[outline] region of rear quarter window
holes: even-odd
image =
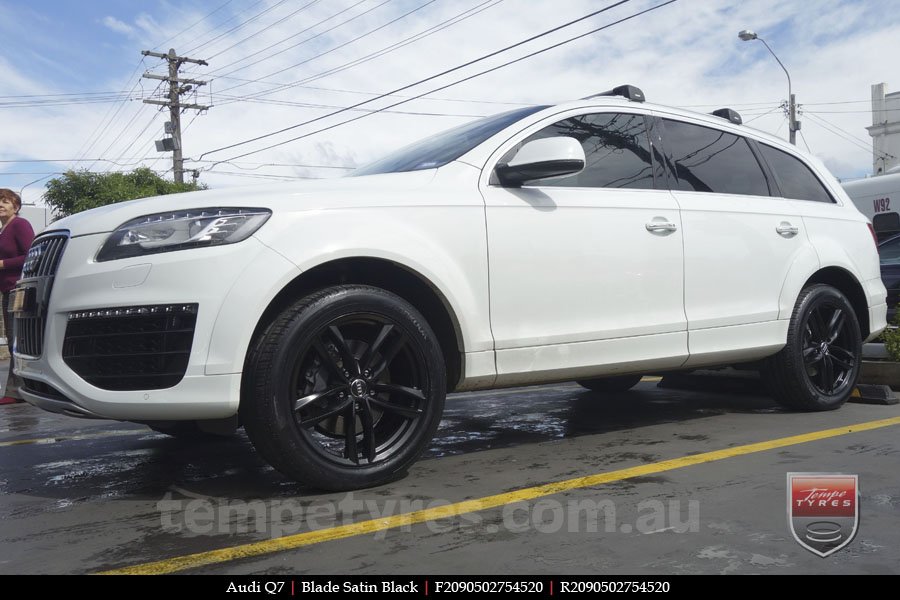
[[[782,196],[786,198],[830,203],[834,203],[834,199],[820,180],[801,160],[787,153],[765,144],[759,144],[764,159],[775,174],[782,192]]]

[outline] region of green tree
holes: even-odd
[[[61,217],[105,205],[146,197],[206,189],[207,185],[191,183],[178,184],[164,179],[148,168],[139,168],[129,173],[97,173],[84,170],[76,171],[70,170],[60,177],[52,179],[47,183],[44,198],[55,214]]]

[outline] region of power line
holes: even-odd
[[[846,141],[863,150],[872,151],[872,148],[866,144],[859,141],[855,138],[840,132],[832,125],[828,122],[822,119],[816,115],[811,113],[806,113],[815,121],[826,130]],[[885,153],[882,158],[891,157]]]
[[[141,105],[134,113],[131,118],[122,129],[120,133],[114,138],[104,150],[100,152],[100,156],[107,156],[115,145],[124,137],[126,133],[135,122],[140,115],[143,114],[143,105]],[[88,166],[88,170],[92,169],[94,165],[92,164]]]
[[[440,31],[453,26],[498,4],[505,0],[487,0],[448,19],[404,39],[361,57],[294,82],[290,84],[283,84],[272,89],[254,93],[247,96],[256,98],[270,95],[347,70],[385,55],[430,36]],[[388,23],[348,41],[325,52],[319,54],[285,69],[280,70],[260,78],[256,82],[270,85],[262,80],[301,65],[355,42],[370,34],[407,16],[416,11],[411,11],[393,20]],[[237,85],[222,91],[229,91],[247,84]]]
[[[492,100],[466,99],[439,97],[432,97],[430,98],[420,98],[424,100],[461,103],[486,104],[512,106],[530,106],[536,103],[511,102],[507,102]],[[318,86],[300,85],[294,85],[294,87],[313,90],[371,96],[380,96],[380,93]],[[234,77],[221,76],[217,79],[231,79],[253,83],[259,81],[238,78]],[[407,98],[411,97],[397,94],[390,94],[389,97]],[[268,82],[274,85],[285,86],[290,86],[293,84],[284,84],[273,82]]]
[[[828,105],[854,104],[865,103],[870,103],[872,100],[855,100],[853,101],[840,101],[818,102],[806,102],[803,104],[807,106]]]
[[[0,171],[0,175],[8,176],[13,175],[19,176],[28,175],[53,175],[62,173],[60,172],[14,172]]]
[[[5,99],[36,98],[51,98],[69,96],[80,96],[103,95],[126,95],[130,92],[124,91],[98,91],[94,92],[82,92],[66,93],[44,94],[12,95],[0,95],[0,100]]]
[[[659,4],[589,31],[515,59],[434,89],[429,92],[425,92],[419,96],[439,91],[519,62],[577,40],[643,15],[678,1],[676,0],[669,0]],[[232,157],[226,160],[232,160],[263,151],[295,141],[369,116],[375,113],[367,113],[317,130],[256,150]],[[416,99],[412,98],[408,100],[403,100],[382,108],[382,111]],[[625,3],[630,0],[622,0],[599,11],[602,12]],[[540,37],[550,32],[546,32],[536,37]],[[551,31],[567,26],[563,25]],[[477,59],[472,62],[476,62],[483,59]],[[210,168],[216,167],[214,163]]]
[[[803,130],[798,130],[798,131],[803,142],[806,148],[809,153],[813,153],[812,152],[808,144],[802,131]]]
[[[405,90],[487,59],[555,32],[624,4],[632,0],[620,0],[613,4],[541,33],[501,49],[482,56],[436,74],[372,98],[322,116],[292,125],[278,130],[239,142],[211,150],[201,154],[200,158],[216,152],[240,146],[283,133],[314,122],[351,110],[387,96]],[[550,47],[542,51],[559,46],[599,30],[599,29]],[[391,108],[415,98],[410,98],[384,108]],[[672,0],[657,6],[662,6],[678,0]],[[538,54],[534,53],[525,58]],[[284,143],[294,140],[288,140]]]
[[[157,120],[161,114],[158,110],[152,115],[150,120],[131,142],[119,155],[115,160],[121,160],[144,135],[148,130]]]
[[[883,109],[878,109],[877,111],[869,110],[846,110],[824,111],[816,111],[817,114],[867,114],[887,112],[900,112],[900,108],[890,109],[892,108],[887,108]]]
[[[848,136],[852,139],[858,142],[867,149],[874,149],[870,146],[870,142],[857,137],[831,122],[826,120],[814,112],[809,112],[805,113],[813,116],[821,122],[830,126]],[[880,158],[891,158],[895,159],[898,157],[886,152],[880,152]]]
[[[744,126],[756,120],[775,112],[783,107],[783,105],[780,105],[768,111],[758,115],[753,118],[743,122]]]
[[[232,62],[224,65],[206,74],[212,76],[215,74],[243,61],[263,53],[293,38],[297,37],[321,24],[342,14],[369,0],[360,0],[355,3],[334,14],[287,37],[277,42]],[[267,59],[275,56],[287,50],[294,48],[299,44],[284,49],[276,53],[268,55]],[[236,72],[257,63],[251,63],[251,64],[232,71],[230,73]],[[382,5],[379,5],[369,10],[364,12],[356,16],[361,16],[377,8]],[[299,43],[301,44],[314,39],[314,37]],[[219,76],[216,78],[223,78],[228,74]],[[341,25],[350,21],[343,21]]]
[[[127,96],[123,97],[93,98],[48,100],[42,101],[0,102],[0,109],[5,108],[43,108],[61,106],[83,105],[96,104],[109,104],[133,100],[140,100],[140,97],[134,97]]]
[[[123,100],[118,106],[113,113],[113,106],[109,107],[95,128],[76,153],[76,157],[81,157],[86,156],[101,139],[113,121],[126,104]],[[136,75],[142,66],[147,66],[143,57],[138,63],[133,71],[126,80],[126,84]],[[127,94],[131,94],[141,85],[141,79],[139,76]]]
[[[248,171],[257,170],[263,167],[290,168],[330,169],[341,170],[352,170],[356,168],[355,166],[327,165],[319,165],[296,163],[259,163],[230,161],[222,164],[228,164],[242,170]],[[222,162],[220,161],[204,160],[199,162]],[[241,165],[249,165],[246,167]]]
[[[139,164],[139,162],[126,163],[118,163],[112,160],[103,158],[67,158],[63,159],[8,159],[0,160],[0,164],[33,163],[61,163],[88,162],[106,162],[116,164],[120,166],[130,166],[135,164]],[[127,160],[138,161],[142,159],[132,158],[119,159],[122,160]]]
[[[142,104],[137,109],[131,118],[121,130],[118,137],[114,138],[112,142],[106,147],[106,149],[100,152],[100,156],[106,156],[112,148],[118,142],[119,137],[124,136],[140,114],[143,114],[144,105]],[[109,121],[104,131],[97,139],[98,142],[105,137],[106,131],[113,131],[109,126],[124,106],[126,105],[122,103]],[[85,150],[85,153],[90,152],[92,146]],[[93,166],[93,164],[88,167],[89,171]],[[135,87],[141,82],[139,81]]]
[[[268,104],[272,105],[291,106],[318,109],[341,109],[346,108],[342,106],[314,103],[287,101],[258,98],[243,98],[235,96],[221,96],[227,99],[233,98],[248,102]],[[389,110],[381,111],[377,109],[356,108],[350,110],[365,112],[383,112],[391,114],[397,114],[421,116],[451,117],[460,118],[480,118],[486,116],[485,114],[470,114],[414,111],[393,111]]]
[[[266,31],[286,21],[320,1],[321,0],[312,0],[312,1],[284,17],[272,23],[252,34],[236,42],[224,49],[208,57],[207,60],[211,60],[216,57]]]
[[[418,11],[435,2],[437,0],[429,0],[423,4],[399,16],[380,26],[339,45],[308,58],[300,62],[278,70],[261,77],[255,81],[265,83],[261,81],[295,68],[356,42]],[[267,60],[319,37],[340,27],[386,4],[392,0],[385,0],[372,8],[352,17],[298,43],[283,49],[266,57],[225,73],[227,75],[240,71]],[[243,83],[223,90],[223,92],[242,87],[249,84]],[[279,90],[270,90],[264,93],[269,94]]]
[[[98,158],[74,159],[8,159],[0,160],[0,164],[35,163],[56,163],[81,162],[105,162],[114,164],[121,167],[127,167],[140,164],[142,158],[134,157],[116,159],[119,161],[134,161],[132,162],[119,162],[108,159]],[[228,163],[239,168],[244,168],[240,165],[248,165],[256,167],[264,166],[277,167],[293,167],[327,169],[341,169],[350,170],[356,168],[347,166],[331,165],[306,164],[302,163],[284,163],[262,162],[235,161]],[[222,162],[209,159],[205,160],[197,160],[193,162],[207,163]]]
[[[225,36],[257,20],[267,13],[273,10],[287,1],[288,0],[280,0],[275,4],[263,10],[255,15],[224,32],[201,44],[190,49],[185,52],[187,54],[193,53],[200,49],[210,45]],[[251,8],[260,4],[260,0],[252,5]]]
[[[187,27],[178,33],[157,45],[153,48],[155,49],[163,47],[167,44],[188,31],[201,23],[233,2],[233,0],[227,0],[227,1],[197,21]]]
[[[289,180],[308,179],[312,179],[311,177],[303,176],[294,176],[270,174],[256,174],[225,171],[218,170],[214,173],[217,175],[224,175],[251,178],[277,180]]]
[[[213,34],[216,31],[223,28],[228,24],[238,19],[243,14],[248,12],[266,0],[257,0],[250,5],[232,14],[233,15],[213,27],[203,35]],[[194,48],[201,48],[206,42],[202,42]],[[209,41],[213,41],[211,37]]]
[[[733,103],[725,102],[710,104],[679,105],[683,108],[696,108],[713,107],[717,108],[725,106],[731,107],[738,106],[754,106],[771,105],[777,103],[774,101],[770,101],[766,102]]]

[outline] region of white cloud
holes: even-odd
[[[102,19],[102,23],[109,29],[115,32],[130,36],[134,34],[135,30],[133,27],[122,21],[111,16],[107,16]]]

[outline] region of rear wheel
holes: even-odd
[[[249,437],[262,456],[284,475],[325,490],[344,490],[378,485],[398,478],[415,461],[432,438],[442,415],[446,384],[445,366],[437,339],[421,315],[408,302],[382,289],[351,285],[328,288],[303,299],[284,311],[263,333],[249,359],[245,375],[249,379],[242,402],[241,417]]]
[[[641,380],[642,375],[627,375],[621,376],[583,380],[578,380],[577,383],[583,387],[592,391],[609,393],[616,392],[623,392],[629,390]]]
[[[847,299],[839,290],[825,284],[816,284],[804,289],[797,300],[790,322],[786,346],[777,354],[766,361],[763,372],[768,388],[778,403],[792,409],[810,411],[836,410],[848,400],[856,384],[860,369],[862,342],[860,328],[855,312]]]

